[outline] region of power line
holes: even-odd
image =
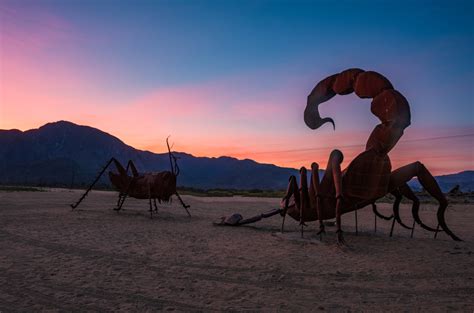
[[[406,143],[426,141],[432,141],[437,140],[457,138],[466,137],[473,137],[474,133],[470,133],[468,134],[463,134],[444,136],[420,138],[404,140],[399,142],[401,144]],[[313,151],[324,150],[328,149],[335,148],[335,146],[326,146],[324,147],[295,149],[281,150],[266,151],[254,152],[251,153],[252,155],[276,153],[285,153],[298,152]],[[353,144],[351,145],[336,146],[339,148],[347,148],[362,147],[366,144]],[[249,153],[238,153],[232,155],[243,155]]]
[[[409,142],[426,141],[444,139],[454,138],[465,137],[469,137],[474,136],[474,133],[470,133],[472,134],[462,134],[447,136],[431,137],[427,138],[423,138],[407,140],[402,141],[402,143],[405,142]]]

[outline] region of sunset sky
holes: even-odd
[[[335,119],[336,131],[328,124],[315,131],[304,126],[303,115],[307,96],[317,82],[327,76],[351,67],[379,71],[411,102],[412,124],[390,155],[394,167],[420,160],[435,174],[451,173],[474,168],[474,1],[336,1],[139,1],[10,1],[0,0],[0,129],[32,129],[52,121],[64,120],[101,129],[140,149],[162,152],[166,151],[165,138],[171,134],[175,149],[198,156],[231,156],[291,167],[309,166],[315,160],[324,168],[331,149],[338,148],[345,154],[345,164],[363,150],[370,132],[379,121],[370,112],[370,100],[363,100],[354,95],[338,96],[320,106],[321,114]]]

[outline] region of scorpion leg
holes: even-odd
[[[399,190],[397,189],[393,191],[392,190],[392,195],[396,196],[395,197],[395,200],[393,206],[393,219],[390,232],[390,237],[392,237],[395,224],[396,221],[401,225],[406,228],[410,229],[409,227],[404,224],[403,223],[400,218],[399,213],[399,209],[401,201],[403,197]]]
[[[374,232],[376,232],[377,228],[377,217],[388,221],[395,217],[393,215],[389,216],[386,216],[380,213],[377,209],[376,202],[372,203],[372,209],[374,213],[375,218],[374,223]]]
[[[389,216],[386,216],[379,212],[377,209],[376,203],[372,203],[372,208],[375,215],[380,218],[388,221],[392,219],[393,218],[395,217],[393,215]]]
[[[356,235],[358,235],[358,217],[357,210],[353,211],[355,212],[355,221]]]
[[[317,234],[320,236],[320,240],[322,240],[322,234],[325,233],[325,228],[323,222],[322,214],[321,199],[320,191],[319,172],[319,166],[317,163],[313,162],[311,166],[312,170],[312,178],[310,188],[314,193],[314,195],[316,199],[316,206],[317,214],[319,222],[319,226],[320,230]]]
[[[341,226],[342,204],[342,199],[343,195],[342,188],[342,183],[341,164],[343,160],[343,155],[341,151],[337,150],[333,150],[331,153],[326,171],[330,171],[332,175],[334,185],[336,194],[336,215],[337,237],[337,241],[338,245],[344,245],[345,243]]]
[[[189,217],[191,217],[191,215],[188,209],[190,206],[191,205],[186,205],[180,196],[177,191],[175,193],[179,200],[182,205],[186,211]]]
[[[149,197],[149,207],[150,217],[152,220],[153,216],[152,203],[151,197]]]
[[[414,227],[415,227],[415,223],[417,223],[423,228],[426,230],[430,231],[435,232],[435,233],[439,231],[439,226],[437,229],[431,228],[433,227],[428,226],[422,222],[419,216],[419,212],[420,204],[419,200],[407,184],[405,184],[399,188],[400,192],[409,199],[413,201],[412,211],[412,215],[414,220],[411,237],[413,237]]]
[[[377,229],[377,214],[374,214],[374,233],[376,233]],[[374,203],[370,204],[372,205],[372,209],[374,212],[375,213],[377,209],[376,208],[376,204]]]
[[[402,199],[402,196],[398,190],[395,190],[391,193],[395,196],[395,200],[393,206],[393,213],[394,219],[393,217],[390,233],[390,237],[392,237],[396,219],[397,219],[398,214],[399,210],[399,205]]]
[[[422,223],[420,219],[419,218],[418,211],[419,213],[419,207],[420,203],[418,198],[407,184],[405,184],[399,188],[399,190],[402,194],[404,196],[413,202],[412,207],[412,214],[414,218],[413,223],[411,230],[411,238],[413,238],[414,231],[415,227],[415,224],[417,220],[421,223]]]
[[[400,214],[400,204],[404,195],[405,195],[403,191],[400,189],[405,186],[400,187],[400,188],[396,189],[391,192],[394,197],[395,195],[395,200],[393,206],[393,216],[392,214],[393,219],[390,232],[390,238],[391,236],[392,238],[394,229],[395,223],[396,222],[406,229],[408,229],[412,230],[412,227],[405,225],[401,219]]]
[[[374,215],[374,233],[378,232],[377,231],[377,214],[375,214]],[[377,205],[374,203],[376,202],[372,203],[372,211],[374,211],[374,214],[375,212],[376,210],[377,212]]]
[[[403,196],[413,201],[413,207],[419,206],[419,202],[417,198],[413,193],[407,184],[406,184],[402,186],[401,185],[397,192],[394,192],[398,195],[396,195],[393,193],[396,197],[400,197],[400,199],[397,203],[397,205],[396,206],[394,202],[393,212],[394,210],[394,217],[399,224],[403,227],[407,229],[412,230],[412,227],[410,227],[403,223],[400,216],[399,209],[399,205]]]
[[[307,182],[307,171],[305,167],[300,168],[300,187],[301,185],[300,192],[300,220],[301,234],[301,238],[303,238],[304,226],[307,226],[304,222],[304,209],[308,207],[309,207],[309,198]]]
[[[389,190],[394,190],[404,185],[411,179],[416,176],[421,184],[429,194],[437,200],[439,204],[437,215],[438,223],[442,230],[454,240],[458,242],[462,240],[454,234],[448,227],[445,220],[445,213],[448,203],[445,197],[433,176],[431,174],[421,162],[415,162],[393,171],[390,177]],[[417,221],[420,225],[422,227],[431,231],[436,232],[437,230],[427,226]]]
[[[152,204],[154,204],[155,212],[158,212],[158,206],[157,208],[156,198],[153,199],[154,203]]]
[[[296,177],[292,174],[289,179],[289,183],[287,188],[287,192],[286,194],[281,201],[281,205],[283,209],[283,211],[281,214],[283,218],[281,228],[281,233],[283,233],[284,229],[284,225],[288,208],[289,208],[289,204],[291,196],[294,196],[295,200],[295,205],[298,207],[300,203],[299,193],[298,189],[299,191],[298,185],[296,181]]]

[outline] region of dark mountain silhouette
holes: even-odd
[[[46,124],[39,128],[23,132],[18,130],[0,130],[0,184],[14,184],[56,186],[87,186],[96,176],[102,166],[113,156],[125,165],[128,160],[133,160],[140,172],[169,170],[169,159],[167,153],[160,154],[139,150],[127,145],[118,138],[95,128],[78,125],[65,121]],[[261,164],[249,159],[241,160],[229,157],[210,158],[206,157],[195,157],[187,153],[175,152],[181,171],[177,185],[203,189],[217,188],[236,189],[285,189],[290,175],[299,175],[296,169],[279,167],[271,164]],[[466,171],[460,173],[435,177],[444,191],[447,191],[459,183],[462,191],[474,191],[474,171]],[[416,189],[420,189],[419,183],[415,179],[409,184]],[[105,174],[100,182],[103,186],[109,184]]]
[[[474,171],[465,171],[454,174],[444,175],[434,177],[443,191],[443,192],[447,192],[457,185],[459,185],[459,191],[465,192],[474,191]],[[409,184],[414,190],[421,190],[422,188],[417,179],[413,179]]]
[[[47,124],[39,128],[22,132],[18,130],[0,130],[0,183],[55,186],[85,185],[93,180],[101,167],[113,156],[125,165],[128,160],[133,160],[139,171],[156,171],[169,170],[169,158],[167,153],[157,154],[147,151],[141,151],[127,145],[116,137],[94,128],[86,126],[81,126],[64,121]],[[229,157],[210,158],[206,157],[195,157],[189,154],[176,152],[181,171],[177,185],[204,189],[217,188],[250,189],[281,189],[286,188],[289,176],[298,173],[295,169],[278,167],[270,164],[261,164],[249,159],[241,160]],[[100,182],[102,185],[109,184],[105,176]]]

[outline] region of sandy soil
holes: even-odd
[[[152,220],[148,217],[148,202],[143,200],[127,200],[123,211],[119,213],[112,211],[117,195],[112,192],[93,192],[74,213],[67,205],[79,197],[81,191],[56,190],[49,192],[0,192],[0,312],[21,311],[194,311],[340,311],[345,312],[420,311],[433,312],[456,311],[474,312],[474,206],[458,205],[448,208],[447,224],[466,242],[456,243],[441,233],[435,241],[431,234],[418,228],[412,240],[409,231],[396,226],[394,237],[388,237],[391,222],[378,220],[377,234],[373,232],[374,217],[370,207],[359,211],[359,236],[354,233],[354,213],[344,215],[343,221],[348,248],[340,249],[336,247],[334,229],[330,228],[322,243],[316,239],[316,223],[309,224],[303,241],[298,240],[298,223],[287,218],[286,234],[278,235],[281,218],[276,216],[251,226],[235,228],[211,226],[211,220],[237,211],[248,217],[275,207],[279,199],[183,197],[191,206],[193,217],[189,218],[177,202],[160,208],[159,215]],[[434,226],[435,206],[422,205],[422,218]],[[407,223],[411,223],[408,205],[402,205],[402,213]],[[389,213],[390,205],[381,205],[381,212]]]

